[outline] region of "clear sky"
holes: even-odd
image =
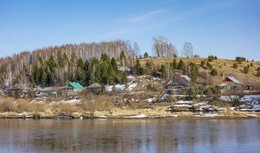
[[[99,42],[103,40],[107,41],[120,39],[138,43],[142,54],[145,52],[152,54],[152,37],[161,36],[167,37],[181,53],[185,41],[191,42],[194,49],[194,53],[206,58],[210,54],[223,58],[233,59],[237,56],[241,56],[260,61],[260,0],[0,0],[0,57],[2,57],[23,51],[32,51],[35,49],[65,44],[68,43],[78,44],[84,42]]]

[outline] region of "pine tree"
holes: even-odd
[[[194,63],[190,63],[190,72],[189,72],[191,80],[194,82],[196,82],[198,74],[198,68],[196,64]]]
[[[125,53],[122,51],[120,55],[120,60],[121,64],[123,67],[123,72],[125,70],[125,66],[126,58]]]
[[[185,67],[185,65],[182,59],[181,59],[178,64],[177,68],[180,70],[183,70]]]
[[[115,59],[116,58],[112,58],[111,60],[111,64],[114,71],[117,72],[118,70],[117,63]]]
[[[143,58],[148,58],[149,56],[147,52],[145,52],[143,56],[145,57]]]

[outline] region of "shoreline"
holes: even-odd
[[[206,112],[193,112],[189,111],[171,112],[164,111],[166,112],[152,111],[150,112],[145,109],[141,110],[140,109],[138,110],[121,110],[119,114],[117,111],[113,112],[103,111],[97,111],[93,114],[92,115],[88,112],[81,113],[77,112],[70,114],[66,114],[62,115],[58,114],[51,114],[37,113],[23,112],[25,113],[8,112],[0,113],[0,119],[84,119],[138,119],[170,119],[174,118],[179,119],[201,119],[205,118],[224,119],[240,119],[259,118],[260,120],[260,112],[256,112],[234,111],[230,111],[228,115],[223,112],[218,111]]]

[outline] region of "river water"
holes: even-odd
[[[174,152],[191,153],[195,152],[202,153],[221,153],[225,152],[230,153],[254,153],[260,151],[260,119],[179,119],[140,119],[136,120],[128,119],[89,120],[33,120],[11,119],[0,119],[0,153],[32,153],[36,152],[47,153],[52,152],[56,153],[79,152],[83,152],[100,153],[102,152],[109,153],[176,153]]]

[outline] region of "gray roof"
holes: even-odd
[[[101,85],[97,83],[94,83],[90,85],[86,88],[101,88],[102,86]]]
[[[236,78],[228,76],[227,78],[233,82],[239,84],[240,83]]]
[[[188,77],[190,76],[184,75],[180,75],[180,77],[183,77],[190,82],[192,80]]]
[[[177,77],[176,75],[173,81],[175,83],[173,84],[185,86],[189,86],[190,84],[190,80],[187,80],[190,78],[187,76],[188,77],[179,75]]]

